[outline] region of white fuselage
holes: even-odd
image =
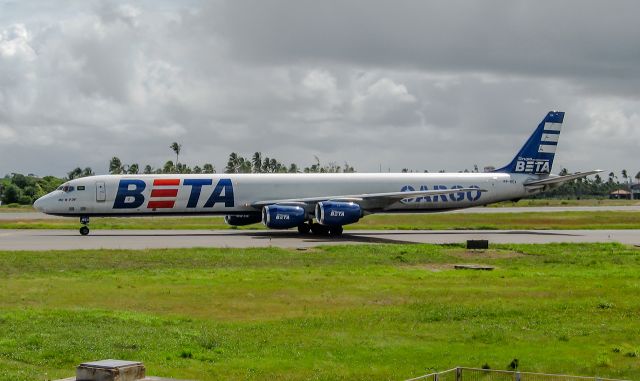
[[[405,199],[379,209],[366,211],[367,213],[390,212],[431,212],[465,208],[520,198],[530,195],[531,191],[526,190],[522,183],[537,177],[533,175],[500,173],[349,173],[345,174],[186,174],[164,175],[111,175],[95,176],[71,180],[59,189],[39,199],[35,205],[38,210],[50,214],[69,216],[150,215],[175,214],[216,214],[225,215],[259,213],[260,209],[253,204],[261,201],[320,197],[337,198],[346,196],[389,192],[430,190],[460,188],[478,188],[486,191],[472,191],[436,196]]]

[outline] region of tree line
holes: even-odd
[[[32,174],[27,175],[13,173],[0,179],[0,201],[4,204],[18,204],[27,205],[31,204],[38,198],[54,190],[66,181],[79,178],[96,175],[90,167],[77,167],[68,172],[66,176],[62,178],[52,176],[38,177]],[[342,166],[333,161],[323,165],[319,158],[314,156],[315,162],[307,167],[301,168],[295,163],[287,165],[276,159],[265,156],[260,152],[255,152],[250,158],[246,158],[232,151],[228,158],[227,164],[224,169],[224,173],[336,173],[340,172],[349,173],[355,172],[355,168],[346,163]],[[182,145],[175,142],[168,147],[176,154],[176,161],[169,160],[161,167],[155,168],[148,164],[142,167],[137,163],[126,164],[119,158],[115,156],[110,159],[108,167],[110,174],[211,174],[216,173],[214,164],[208,163],[191,167],[179,161],[179,156],[182,150]]]
[[[568,198],[572,199],[579,198],[603,198],[608,197],[611,192],[620,189],[631,191],[633,180],[626,169],[622,169],[619,177],[615,172],[611,172],[604,178],[599,174],[585,178],[578,179],[565,183],[559,187],[537,195],[532,198]],[[634,177],[636,184],[640,184],[640,170]],[[570,172],[564,167],[559,173],[559,175],[566,175]]]
[[[68,180],[95,175],[94,171],[89,167],[83,168],[77,167],[68,172],[66,177],[59,178],[52,176],[38,177],[32,174],[26,175],[15,173],[6,176],[0,180],[0,199],[3,204],[31,204],[38,198],[54,190],[64,182]],[[287,165],[275,158],[270,158],[257,151],[248,158],[232,152],[228,158],[224,173],[351,173],[356,172],[354,167],[345,162],[342,166],[333,161],[323,165],[318,157],[314,155],[314,161],[311,165],[301,168],[295,162]],[[590,178],[577,179],[547,192],[533,196],[537,198],[598,198],[607,197],[613,190],[622,189],[630,190],[632,179],[625,168],[618,175],[611,171],[605,179],[598,174]],[[168,160],[162,167],[154,168],[148,164],[141,168],[138,163],[125,164],[117,157],[113,157],[109,162],[109,174],[170,174],[181,173],[208,174],[217,173],[214,164],[208,163],[191,167],[179,161],[179,156],[182,150],[182,145],[175,142],[168,147],[176,154],[176,161]],[[633,177],[640,185],[640,171]],[[564,167],[559,174],[564,175],[570,173]],[[478,172],[478,167],[474,166],[473,172]],[[406,168],[401,172],[410,172]],[[468,169],[460,172],[469,172]]]
[[[301,168],[295,162],[287,165],[276,159],[265,156],[260,152],[255,152],[250,159],[242,156],[234,152],[229,155],[227,163],[224,169],[224,173],[351,173],[355,172],[355,168],[346,163],[342,166],[333,161],[323,165],[318,157],[314,157],[315,162],[307,167]],[[144,174],[201,173],[216,173],[216,167],[209,163],[206,163],[201,166],[197,165],[191,167],[176,160],[175,164],[172,160],[167,161],[162,167],[154,168],[150,165],[145,165],[142,171],[137,163],[125,164],[117,157],[113,157],[110,161],[109,166],[109,174]],[[72,178],[83,177],[85,170],[77,168],[70,172],[68,178]]]

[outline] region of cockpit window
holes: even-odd
[[[62,188],[63,191],[67,193],[73,192],[75,190],[74,186],[64,185]]]

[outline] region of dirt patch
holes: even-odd
[[[438,272],[450,270],[455,270],[455,266],[462,265],[459,263],[435,263],[433,264],[424,264],[408,266],[403,266],[404,268],[409,269],[415,269],[427,271],[432,272]],[[471,267],[475,266],[482,267],[487,266],[486,264],[468,263],[464,263],[465,266],[469,266]],[[492,265],[491,267],[495,270],[499,268]]]

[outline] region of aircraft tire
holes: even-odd
[[[318,235],[327,235],[329,232],[329,228],[318,223],[313,223],[311,226],[311,230],[313,234]]]
[[[90,229],[86,226],[82,226],[79,230],[80,234],[84,236],[88,235],[90,231]]]
[[[305,223],[298,225],[298,232],[301,234],[309,234],[310,230],[311,232],[311,227],[309,224]]]
[[[343,234],[343,227],[341,226],[333,226],[329,229],[329,233],[330,235],[335,237],[340,236]]]

